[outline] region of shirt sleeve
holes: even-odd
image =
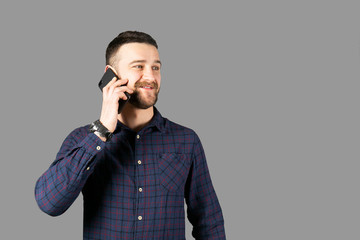
[[[192,164],[189,176],[187,180],[185,191],[185,199],[187,206],[188,219],[193,226],[192,234],[195,239],[200,240],[220,240],[226,239],[224,225],[224,221],[221,208],[213,186],[211,180],[208,168],[204,151],[200,140],[196,134],[196,138],[194,146]]]
[[[75,130],[68,135],[64,141],[57,155],[55,160],[51,165],[36,182],[35,191],[35,198],[41,210],[52,216],[58,216],[65,212],[77,198],[88,178],[91,174],[96,163],[95,156],[101,152],[106,144],[93,133],[88,132],[86,127],[75,129]]]

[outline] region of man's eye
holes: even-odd
[[[156,66],[155,67],[154,65],[153,70],[160,70],[160,67]]]
[[[134,67],[139,69],[144,68],[140,65],[138,65],[134,66]]]

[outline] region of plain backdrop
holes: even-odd
[[[158,42],[162,67],[162,84],[157,107],[163,116],[197,131],[204,146],[213,183],[223,210],[227,238],[252,240],[269,239],[279,240],[328,239],[360,239],[359,148],[359,88],[360,18],[358,1],[309,0],[295,1],[150,1],[34,1],[2,1],[0,5],[1,149],[0,183],[1,187],[0,215],[1,219],[0,239],[82,239],[82,195],[78,198],[68,211],[59,217],[51,217],[41,212],[34,199],[35,182],[54,160],[64,138],[74,129],[98,119],[101,111],[101,96],[97,84],[104,71],[106,46],[120,32],[128,30],[144,31],[152,35]],[[187,239],[191,239],[191,224],[186,224]]]

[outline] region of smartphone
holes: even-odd
[[[115,76],[118,80],[119,79],[117,75],[113,72],[111,68],[108,68],[102,77],[98,85],[101,91]],[[120,99],[119,102],[118,114],[119,113],[120,113],[127,102],[130,98],[130,94],[128,92],[124,92],[127,98],[127,100]],[[121,85],[124,86],[126,85]]]

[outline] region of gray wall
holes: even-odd
[[[35,180],[50,166],[64,138],[75,128],[89,123],[100,117],[101,97],[97,84],[104,70],[104,54],[107,43],[124,30],[138,30],[148,32],[158,41],[161,59],[163,63],[161,92],[157,106],[163,115],[174,121],[194,129],[199,135],[205,149],[212,179],[224,213],[227,239],[359,239],[359,131],[359,6],[358,1],[278,1],[176,1],[125,1],[90,3],[86,1],[24,1],[2,2],[0,8],[1,42],[0,46],[1,76],[1,147],[2,157],[0,170],[1,198],[0,210],[2,226],[0,239],[82,239],[82,199],[81,195],[64,215],[53,218],[41,212],[34,199]],[[187,235],[189,240],[191,227],[188,223]]]

